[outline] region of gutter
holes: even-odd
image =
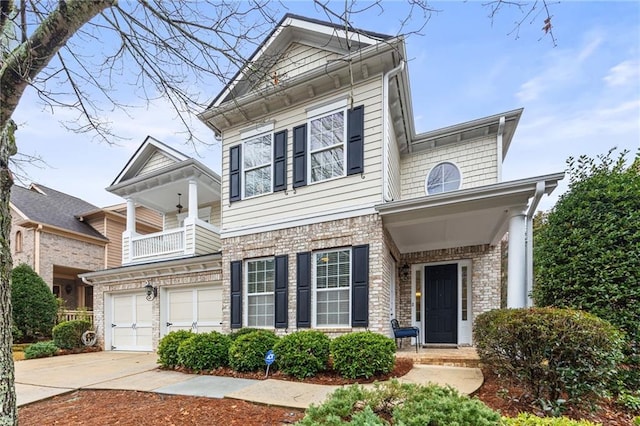
[[[526,214],[525,248],[525,265],[526,269],[525,274],[526,282],[527,306],[533,306],[533,300],[530,293],[533,291],[533,217],[535,214],[536,209],[545,191],[545,181],[540,181],[536,183],[535,193]]]
[[[502,182],[502,174],[503,152],[503,137],[506,120],[506,116],[500,116],[497,134],[497,178],[498,182]]]
[[[389,79],[405,69],[405,60],[401,59],[400,64],[388,72],[383,77],[383,100],[382,98],[383,130],[382,138],[383,142],[382,163],[383,170],[382,171],[382,196],[383,202],[394,201],[388,194],[388,181],[389,177],[388,162],[388,153],[389,143],[388,138],[389,116],[388,95],[389,89]]]

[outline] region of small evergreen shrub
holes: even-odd
[[[278,337],[271,331],[258,329],[241,335],[232,342],[229,349],[229,366],[236,371],[243,372],[257,371],[266,368],[264,359],[268,350],[272,350],[278,341]],[[278,361],[276,358],[276,365]]]
[[[622,359],[623,335],[613,325],[588,313],[569,309],[541,308],[496,310],[484,313],[477,317],[474,328],[474,337],[480,357],[485,366],[522,387],[546,410],[557,412],[566,402],[578,404],[591,402],[594,398],[605,395],[608,386],[615,377],[618,362]]]
[[[566,417],[547,417],[541,418],[529,413],[522,413],[514,418],[503,417],[501,425],[506,426],[597,426],[597,424],[586,420],[573,420]]]
[[[232,342],[234,341],[239,337],[243,335],[251,333],[260,329],[245,327],[246,328],[241,328],[228,334],[228,336]]]
[[[461,395],[452,388],[446,388],[435,385],[422,386],[414,384],[400,384],[396,379],[382,384],[375,384],[374,388],[367,388],[357,385],[337,389],[322,405],[309,407],[304,418],[298,423],[303,426],[348,424],[357,425],[389,425],[383,418],[393,418],[393,424],[411,426],[438,425],[462,425],[487,426],[500,424],[500,415],[478,400]]]
[[[85,320],[73,320],[71,321],[66,321],[59,324],[54,327],[52,332],[54,344],[62,349],[71,349],[78,348],[83,346],[81,338],[83,333],[88,330],[92,329],[92,326],[90,322]]]
[[[394,369],[396,347],[393,339],[384,336],[379,334],[366,331],[368,332],[357,332],[345,334],[338,337],[331,341],[330,347],[330,351],[333,362],[333,368],[342,376],[346,378],[355,379],[360,377],[369,378],[376,375],[389,373]]]
[[[178,358],[178,348],[181,343],[195,334],[188,330],[177,330],[169,333],[162,338],[159,342],[157,351],[159,364],[164,367],[171,368],[175,367],[179,365]]]
[[[229,337],[215,331],[208,333],[194,334],[179,344],[177,352],[179,365],[195,370],[211,370],[228,365]]]
[[[25,359],[32,359],[37,358],[50,357],[56,355],[59,350],[58,346],[55,345],[53,341],[42,341],[30,345],[26,347],[24,351],[24,355]]]
[[[11,300],[13,312],[12,316],[14,325],[17,330],[13,334],[15,342],[23,341],[30,342],[46,337],[50,337],[55,321],[57,309],[56,299],[49,287],[39,275],[29,266],[23,263],[11,271]]]
[[[278,368],[284,373],[295,377],[299,379],[315,376],[317,372],[326,370],[328,364],[330,351],[330,340],[328,336],[320,331],[312,330],[304,330],[295,332],[287,335],[280,339],[275,345],[273,349],[277,358]]]

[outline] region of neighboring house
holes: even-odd
[[[100,343],[108,350],[151,350],[156,347],[159,337],[173,330],[190,329],[197,331],[222,330],[222,283],[219,228],[220,224],[220,177],[198,161],[190,158],[151,137],[147,137],[107,190],[127,200],[127,220],[122,235],[122,266],[80,275],[82,280],[94,287],[94,319],[100,331]],[[136,231],[137,211],[133,206],[144,206],[162,214],[162,228],[159,232],[143,235]]]
[[[72,310],[83,307],[91,310],[93,306],[93,289],[78,278],[79,273],[117,266],[121,264],[121,236],[124,226],[123,205],[102,209],[73,196],[55,190],[35,183],[26,188],[16,185],[12,186],[10,204],[12,218],[11,247],[14,265],[25,263],[31,266],[49,286],[56,296],[64,299],[66,308]],[[139,215],[148,219],[137,224],[141,232],[151,232],[158,229],[158,215],[145,208],[140,208]]]
[[[541,197],[555,189],[563,173],[502,182],[502,165],[523,110],[515,110],[420,134],[415,132],[404,39],[295,16],[287,15],[254,53],[247,65],[199,116],[222,140],[222,180],[203,165],[148,137],[108,190],[127,199],[128,223],[135,223],[134,202],[164,213],[164,232],[143,238],[127,229],[123,236],[123,267],[81,275],[95,287],[96,319],[101,318],[105,349],[155,349],[158,339],[175,328],[229,331],[242,327],[262,327],[284,333],[312,327],[334,335],[361,329],[391,335],[390,318],[421,328],[422,345],[471,345],[473,318],[501,305],[501,239],[509,230],[507,307],[526,306],[531,267],[530,219]],[[187,214],[176,206],[188,205]]]

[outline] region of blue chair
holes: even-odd
[[[398,339],[410,337],[414,337],[416,340],[416,352],[418,352],[419,338],[419,328],[415,327],[400,327],[397,319],[392,319],[391,322],[392,327],[395,339],[396,339],[396,346],[398,343]]]

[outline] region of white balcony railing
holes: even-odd
[[[185,231],[183,227],[178,229],[133,237],[131,241],[131,258],[134,260],[158,256],[164,256],[176,253],[183,253],[185,245]]]

